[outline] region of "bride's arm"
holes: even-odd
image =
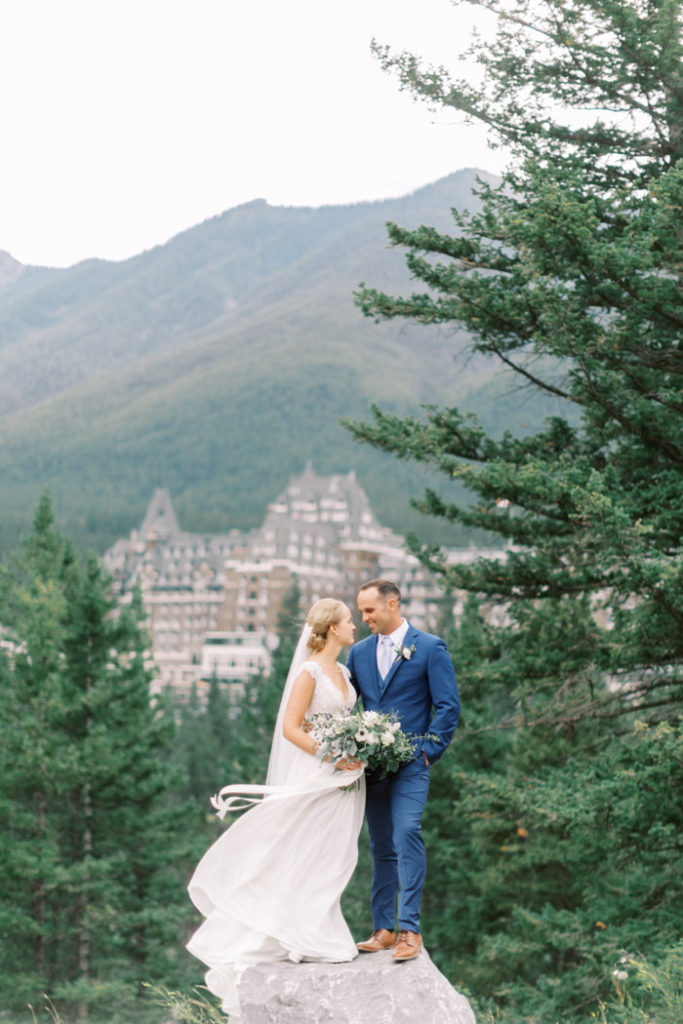
[[[303,727],[305,717],[315,689],[315,681],[312,675],[304,669],[296,678],[287,702],[284,719],[282,723],[282,733],[285,738],[307,753],[315,755],[318,749],[318,745],[311,735]],[[346,771],[353,771],[361,766],[361,762],[346,758],[342,761],[337,761],[334,768],[340,768]]]
[[[295,681],[286,708],[283,721],[283,736],[304,751],[314,756],[318,749],[318,744],[303,727],[304,718],[312,699],[315,687],[315,682],[309,672],[304,669]],[[335,768],[345,770],[354,770],[361,766],[361,762],[347,758],[335,764]]]
[[[295,681],[285,711],[283,723],[283,736],[308,754],[315,755],[319,744],[303,728],[304,718],[312,699],[315,687],[315,681],[308,671],[304,670],[299,675]]]

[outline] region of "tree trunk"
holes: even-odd
[[[34,950],[34,960],[37,973],[44,983],[46,979],[46,937],[45,933],[46,917],[46,889],[44,875],[40,874],[37,880],[34,892],[33,909],[33,918],[38,923],[39,928],[33,942]],[[44,846],[46,827],[46,800],[44,792],[38,792],[35,798],[35,804],[37,808],[36,831],[37,844],[39,849]]]
[[[88,907],[90,895],[89,888],[89,864],[93,851],[92,818],[93,813],[92,802],[92,790],[90,781],[86,781],[82,794],[83,828],[81,856],[86,866],[83,879],[83,883],[79,897],[79,927],[78,948],[79,970],[80,979],[86,986],[90,981],[90,930],[88,922]],[[78,1014],[77,1018],[80,1024],[86,1024],[89,1013],[89,1003],[84,999],[78,1006]],[[88,716],[85,733],[89,733],[92,719]],[[92,689],[89,681],[87,688],[88,692]]]

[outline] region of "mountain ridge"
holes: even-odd
[[[399,323],[371,324],[355,307],[352,294],[361,280],[400,294],[412,286],[400,251],[387,249],[385,223],[390,218],[413,228],[424,222],[448,230],[451,208],[471,205],[475,171],[458,172],[400,199],[330,207],[275,207],[256,199],[185,230],[166,243],[117,264],[91,259],[66,269],[27,268],[0,295],[0,542],[5,548],[26,526],[43,485],[51,489],[61,520],[81,545],[102,549],[137,523],[155,486],[168,487],[187,529],[218,529],[258,525],[268,503],[311,457],[318,472],[356,471],[383,523],[400,530],[419,522],[408,501],[424,489],[423,471],[355,445],[339,425],[339,417],[365,418],[373,401],[402,413],[415,412],[422,402],[466,402],[494,422],[502,388],[492,384],[493,369],[479,360],[453,362],[468,347],[467,335],[455,329],[421,328]],[[17,269],[2,259],[0,281]]]

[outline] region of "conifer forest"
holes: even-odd
[[[396,461],[430,469],[429,488],[411,496],[425,523],[441,523],[504,543],[507,558],[453,565],[419,526],[407,537],[412,550],[438,577],[445,598],[437,630],[449,643],[464,709],[452,746],[434,768],[423,828],[429,858],[422,933],[435,964],[470,1001],[480,1024],[679,1024],[683,1013],[683,735],[679,713],[683,688],[683,301],[683,2],[670,0],[464,0],[496,24],[495,42],[482,35],[470,49],[482,72],[479,86],[429,65],[416,54],[373,45],[382,69],[422,102],[481,122],[513,156],[501,182],[479,181],[476,211],[452,210],[452,230],[387,224],[388,243],[405,258],[412,285],[399,295],[365,281],[354,294],[360,320],[405,322],[416,337],[431,325],[469,335],[469,354],[513,375],[521,391],[559,400],[559,412],[532,431],[487,429],[472,411],[437,403],[401,416],[379,401],[363,417],[346,420],[338,432]],[[98,557],[83,555],[59,529],[47,490],[36,508],[32,531],[0,569],[0,1024],[51,1018],[66,1024],[162,1024],[170,1013],[159,1005],[159,990],[190,994],[203,975],[183,946],[197,922],[184,889],[193,866],[221,829],[207,798],[228,782],[263,782],[276,710],[302,620],[295,587],[283,605],[272,673],[251,680],[237,702],[214,680],[206,704],[193,697],[179,708],[168,694],[149,702],[151,677],[141,595],[119,611]],[[359,865],[342,904],[354,936],[369,931],[369,854],[363,833]],[[454,591],[468,593],[462,615],[452,618]],[[454,480],[468,499],[450,500]]]

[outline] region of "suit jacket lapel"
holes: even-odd
[[[367,644],[367,656],[369,660],[366,677],[369,683],[371,683],[374,690],[377,695],[381,695],[381,679],[377,665],[377,641]]]

